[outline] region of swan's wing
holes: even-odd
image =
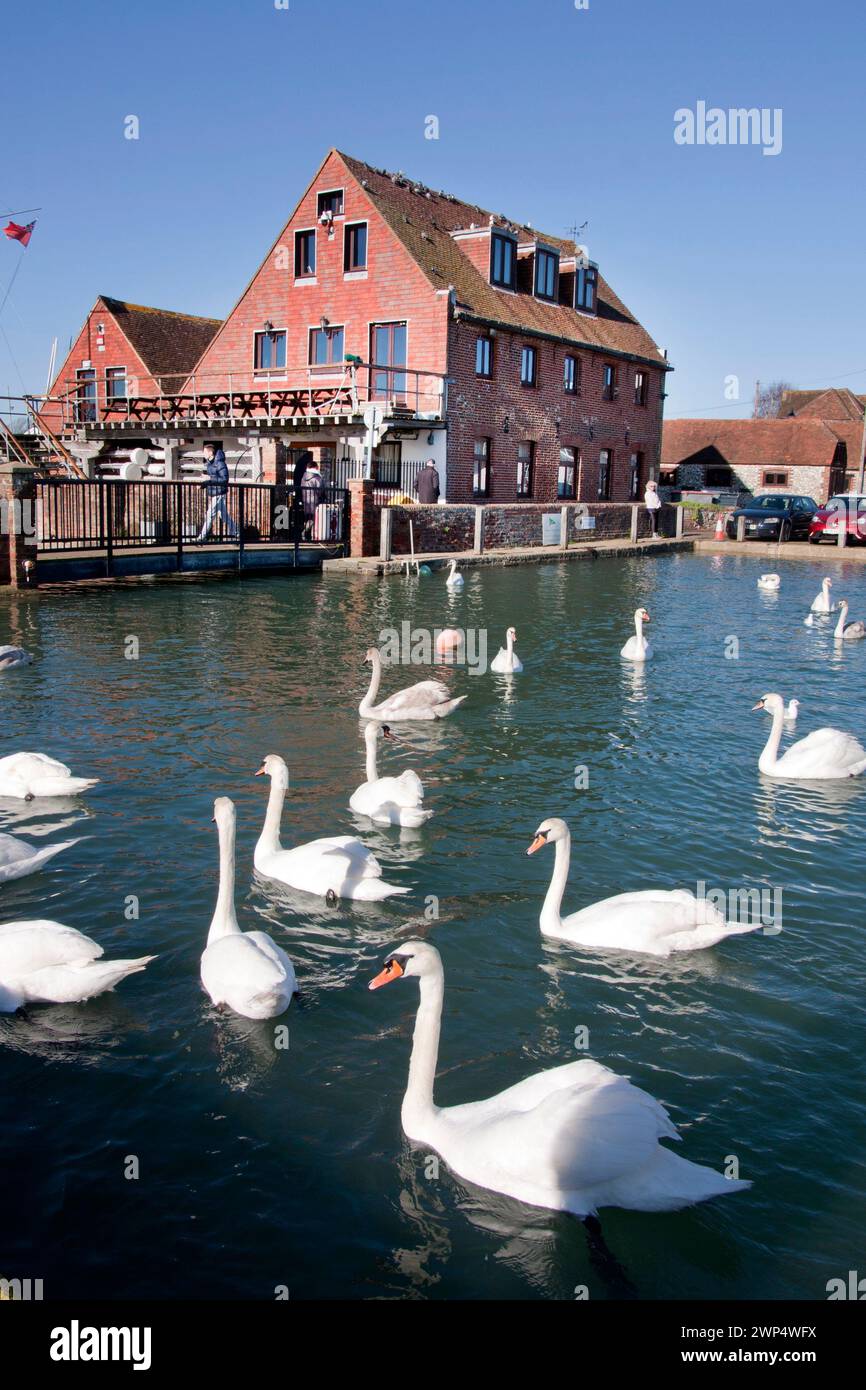
[[[480,1123],[461,1134],[461,1146],[466,1154],[499,1170],[514,1182],[567,1192],[590,1189],[637,1170],[652,1160],[661,1137],[679,1138],[666,1110],[652,1097],[602,1065],[590,1061],[571,1064],[568,1085],[559,1085],[533,1105],[509,1105],[509,1091],[496,1098],[502,1106],[499,1116],[479,1116]]]
[[[275,943],[267,933],[257,930],[245,933],[245,938],[255,943],[263,955],[271,962],[282,978],[290,982],[293,989],[295,984],[295,974],[293,964],[285,951]]]
[[[70,768],[58,761],[40,753],[20,752],[0,759],[0,776],[12,776],[26,780],[51,775],[69,778],[71,774]]]
[[[326,891],[328,887],[339,893],[347,879],[354,881],[360,878],[380,878],[382,873],[381,867],[372,852],[355,837],[341,836],[320,839],[289,849],[284,849],[269,858],[269,864],[293,875],[296,881],[299,876],[316,883]]]
[[[831,728],[821,728],[794,743],[777,761],[777,770],[795,772],[801,775],[807,775],[811,772],[819,773],[830,768],[845,769],[862,762],[866,757],[866,750],[854,736]]]
[[[726,918],[712,903],[698,899],[686,890],[645,890],[614,895],[563,919],[563,928],[579,937],[585,944],[632,946],[638,950],[651,950],[658,946],[672,943],[674,938],[683,933],[700,933],[708,928],[715,931],[726,926]]]
[[[396,713],[410,709],[438,704],[450,699],[450,691],[442,681],[428,680],[413,685],[395,693],[382,702],[378,707],[380,711]]]
[[[7,834],[0,834],[0,871],[28,860],[33,856],[35,852],[32,846]]]
[[[33,920],[8,923],[0,927],[0,979],[17,979],[33,972],[55,966],[72,965],[84,965],[101,957],[104,951],[98,944],[74,929],[50,920]]]

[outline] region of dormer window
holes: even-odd
[[[557,253],[546,249],[537,248],[535,259],[535,273],[534,290],[536,297],[555,302],[557,295],[557,287],[559,264],[559,257]]]
[[[596,313],[597,295],[597,268],[592,266],[578,267],[575,278],[575,308],[591,313]]]
[[[517,249],[516,240],[504,234],[493,232],[491,238],[490,280],[492,285],[512,290],[516,289],[516,273]]]

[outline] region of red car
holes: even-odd
[[[818,544],[825,539],[837,544],[840,525],[840,520],[847,530],[847,543],[866,543],[866,494],[852,494],[836,494],[822,505],[812,518],[810,528],[809,539],[812,544]]]

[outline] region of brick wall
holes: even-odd
[[[629,495],[631,453],[643,454],[640,498],[650,470],[655,470],[659,446],[660,397],[665,375],[662,369],[640,364],[649,377],[646,405],[634,404],[634,377],[638,364],[595,352],[503,330],[496,330],[492,381],[475,375],[476,339],[485,330],[467,320],[458,320],[449,327],[449,372],[448,501],[471,501],[474,441],[480,437],[490,438],[490,501],[505,503],[516,499],[518,444],[529,440],[534,443],[533,497],[555,501],[561,446],[573,447],[579,456],[578,500],[597,502],[600,449],[612,450],[611,501],[625,501]],[[537,385],[533,389],[520,385],[521,349],[525,343],[537,350]],[[565,355],[576,356],[580,365],[579,395],[567,394],[562,386]],[[614,401],[603,400],[602,377],[605,363],[616,364],[618,393]]]
[[[196,367],[196,381],[223,380],[231,371],[235,385],[254,386],[254,335],[268,319],[277,331],[287,330],[286,375],[294,384],[305,378],[309,364],[309,333],[325,316],[332,327],[344,327],[344,351],[370,361],[370,324],[407,320],[407,359],[409,366],[442,373],[446,369],[447,294],[438,294],[336,153],[332,152],[259,268],[245,292]],[[344,273],[344,229],[347,223],[368,222],[366,277]],[[314,228],[316,236],[316,273],[313,279],[295,277],[295,232]],[[334,220],[332,237],[317,221],[317,193],[340,188],[344,189],[344,215]],[[315,372],[315,383],[337,385],[342,377],[341,368]]]
[[[55,379],[49,394],[58,396],[66,394],[75,387],[76,373],[88,361],[96,373],[97,409],[105,404],[106,394],[105,372],[107,368],[122,367],[126,369],[128,394],[152,395],[156,393],[156,386],[143,361],[129,343],[113,315],[100,300],[96,301]],[[62,407],[48,403],[40,414],[51,429],[56,432],[63,422]],[[104,334],[98,334],[96,330],[99,324],[104,326]]]
[[[410,553],[409,520],[413,523],[415,552],[432,554],[471,551],[474,545],[476,505],[447,504],[432,506],[388,507],[392,515],[392,554],[401,556]],[[540,546],[542,542],[542,514],[560,514],[560,505],[538,504],[488,505],[483,506],[483,546],[485,550]],[[576,543],[628,537],[630,533],[632,505],[620,503],[595,503],[579,509],[573,504],[569,506],[569,542]],[[379,549],[381,507],[369,504],[370,519],[364,529],[366,550],[352,549],[352,554],[378,555]],[[674,536],[676,509],[663,506],[659,534]],[[647,537],[652,532],[646,510],[640,505],[638,513],[638,536]],[[588,512],[596,521],[594,530],[578,530],[578,510]],[[357,506],[353,491],[353,536],[357,534],[360,545],[360,525],[354,520]]]

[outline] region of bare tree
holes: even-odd
[[[753,413],[753,418],[774,418],[778,416],[780,406],[783,393],[793,389],[791,383],[779,380],[757,389]]]

